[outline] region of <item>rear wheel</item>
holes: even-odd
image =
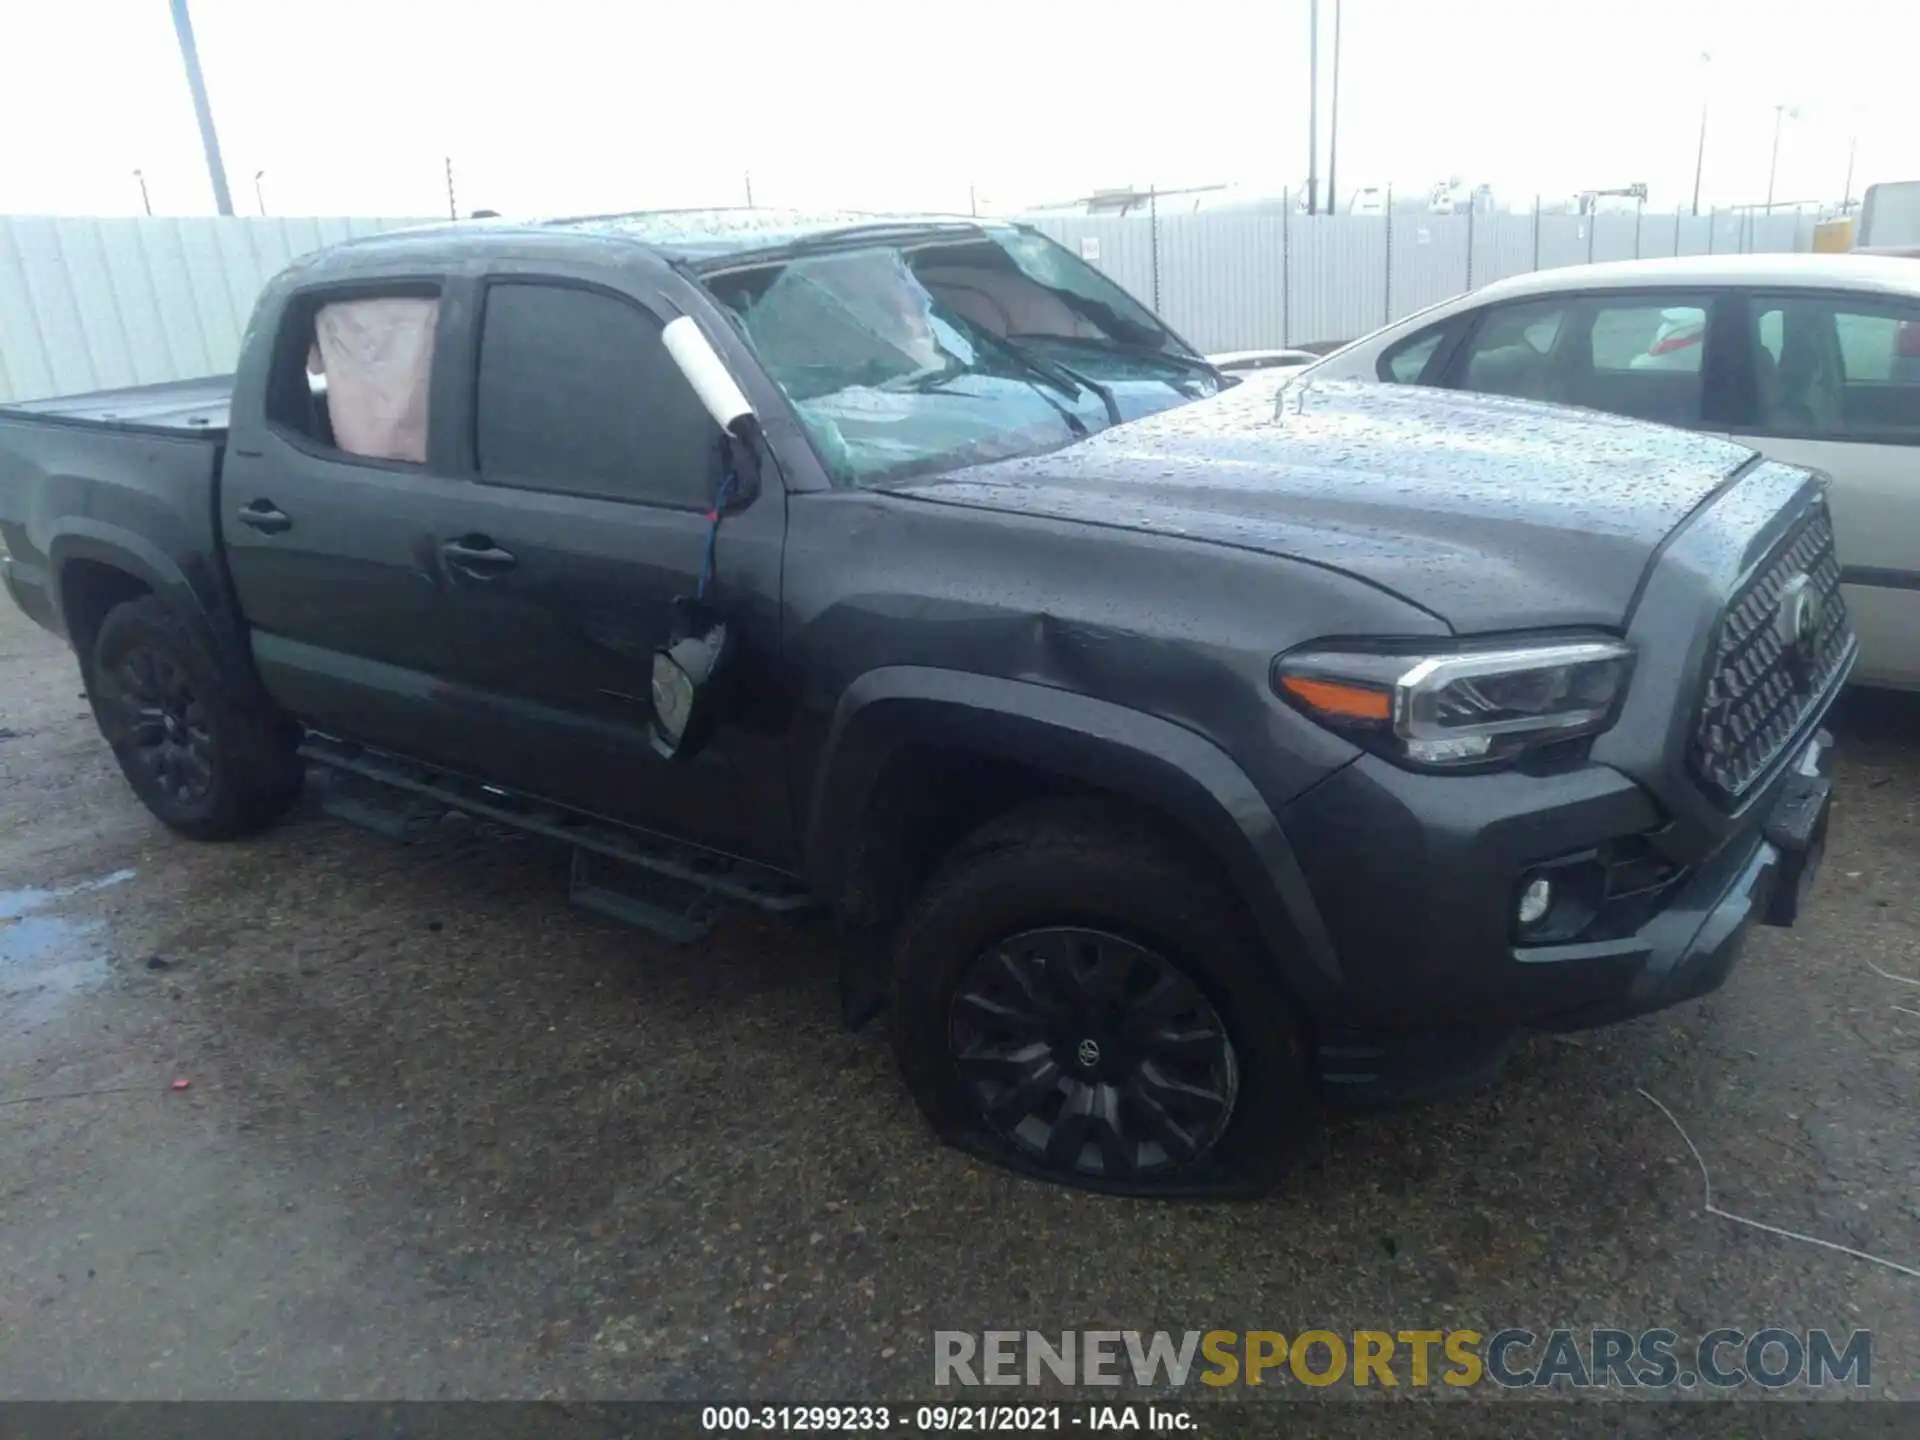
[[[195,839],[229,839],[261,829],[282,815],[299,793],[302,774],[292,727],[282,717],[235,695],[198,638],[155,596],[125,602],[108,613],[97,635],[88,672],[88,693],[96,719],[130,784],[151,811],[170,827]]]
[[[1319,1118],[1290,1007],[1269,978],[1235,901],[1182,848],[1111,806],[1053,803],[994,822],[956,851],[918,900],[903,927],[895,968],[890,1024],[896,1056],[920,1105],[946,1139],[1013,1167],[1063,1183],[1132,1194],[1249,1193],[1271,1187],[1310,1140]]]

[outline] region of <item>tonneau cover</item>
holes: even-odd
[[[178,431],[195,435],[223,435],[228,427],[233,376],[225,375],[49,398],[0,406],[0,414],[15,413],[71,421],[140,429]]]

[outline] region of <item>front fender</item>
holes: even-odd
[[[1045,772],[1124,796],[1180,824],[1209,850],[1246,904],[1284,981],[1307,1003],[1336,989],[1341,974],[1330,938],[1288,839],[1266,800],[1232,758],[1204,737],[1160,718],[1077,693],[1020,681],[927,667],[899,666],[871,670],[850,683],[837,703],[815,771],[803,834],[804,864],[817,894],[837,897],[846,878],[852,841],[876,782],[890,759],[905,745],[929,743],[1012,759]]]

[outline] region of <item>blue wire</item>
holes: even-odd
[[[716,492],[713,506],[708,515],[709,529],[698,579],[696,598],[705,599],[715,569],[717,537],[725,507],[729,503],[735,482],[735,473],[730,458],[727,469]]]

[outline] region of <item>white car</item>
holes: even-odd
[[[1561,268],[1507,279],[1427,309],[1337,351],[1293,379],[1293,389],[1332,379],[1432,385],[1591,408],[1727,436],[1775,458],[1827,472],[1846,599],[1863,648],[1857,676],[1864,683],[1920,689],[1920,261],[1850,254],[1756,254],[1659,259]]]
[[[1242,374],[1257,370],[1280,369],[1295,369],[1309,365],[1322,358],[1317,352],[1288,348],[1226,352],[1207,355],[1207,360],[1218,369],[1231,374]]]

